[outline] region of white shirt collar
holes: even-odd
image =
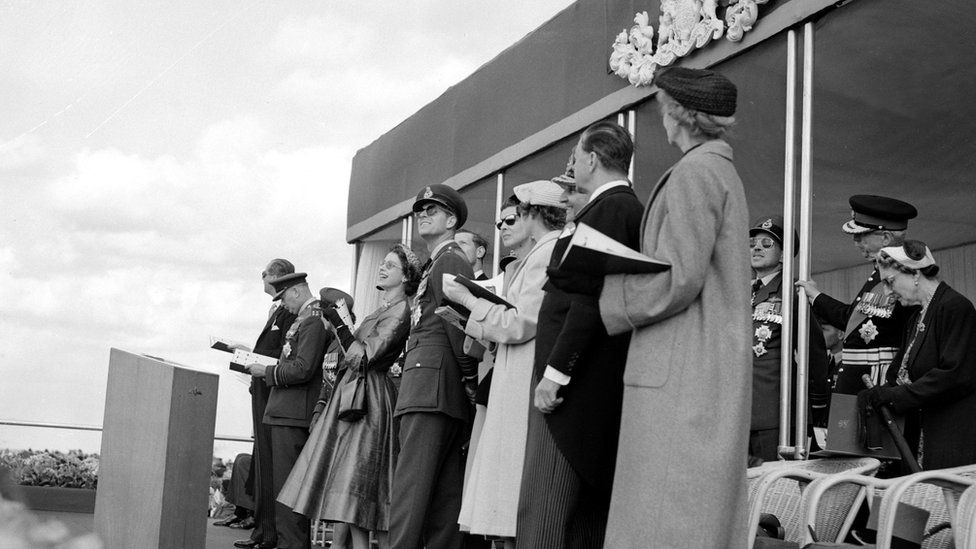
[[[591,193],[589,198],[587,204],[593,201],[596,197],[610,189],[617,187],[625,186],[630,187],[630,182],[626,180],[615,180],[603,184],[592,193]]]
[[[781,273],[781,271],[777,271],[775,272],[770,274],[759,279],[762,283],[763,287],[769,284],[775,277]]]

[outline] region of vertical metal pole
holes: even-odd
[[[407,247],[412,249],[412,241],[413,223],[414,219],[412,214],[406,217],[405,224],[405,232],[404,243]]]
[[[628,178],[633,187],[634,182],[636,151],[636,112],[633,108],[627,111],[627,119],[628,121],[627,128],[635,145],[634,151],[629,165]]]
[[[499,275],[499,264],[501,247],[500,240],[500,232],[497,226],[494,230],[493,247],[493,257],[494,259],[492,269],[493,276]],[[504,172],[499,172],[497,176],[496,189],[496,200],[494,214],[497,216],[503,202],[504,184]]]
[[[808,281],[811,276],[810,245],[811,241],[812,175],[812,112],[814,45],[814,32],[812,22],[807,22],[804,26],[803,70],[801,148],[800,199],[800,240],[799,277]],[[797,317],[797,381],[796,446],[795,457],[804,459],[806,452],[808,403],[809,341],[810,317],[808,304],[805,294],[801,292],[799,300],[800,305]]]
[[[782,288],[781,361],[779,435],[778,456],[789,455],[793,449],[790,445],[790,434],[792,371],[792,337],[793,305],[792,292],[794,243],[791,237],[794,229],[795,147],[796,86],[796,31],[791,29],[787,34],[787,61],[785,131],[784,183],[784,207],[783,214],[784,222]]]

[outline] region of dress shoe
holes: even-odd
[[[246,518],[233,524],[229,525],[230,528],[239,529],[251,529],[255,527],[255,522],[252,516]]]
[[[230,526],[237,523],[242,522],[243,518],[234,515],[222,520],[216,521],[212,524],[215,526]]]
[[[233,543],[234,547],[245,549],[275,549],[276,544],[272,543],[271,544],[267,544],[249,539],[245,539],[243,540],[238,540]]]

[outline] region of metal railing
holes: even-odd
[[[102,432],[102,426],[59,423],[25,421],[0,419],[0,426],[34,427],[58,429],[86,431],[95,431]],[[249,443],[253,442],[253,438],[249,436],[247,437],[224,435],[215,435],[213,440],[236,442],[242,442]]]

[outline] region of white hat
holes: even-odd
[[[514,188],[514,194],[519,201],[525,204],[565,208],[566,206],[561,199],[563,192],[563,188],[559,185],[549,180],[539,180],[519,185]]]

